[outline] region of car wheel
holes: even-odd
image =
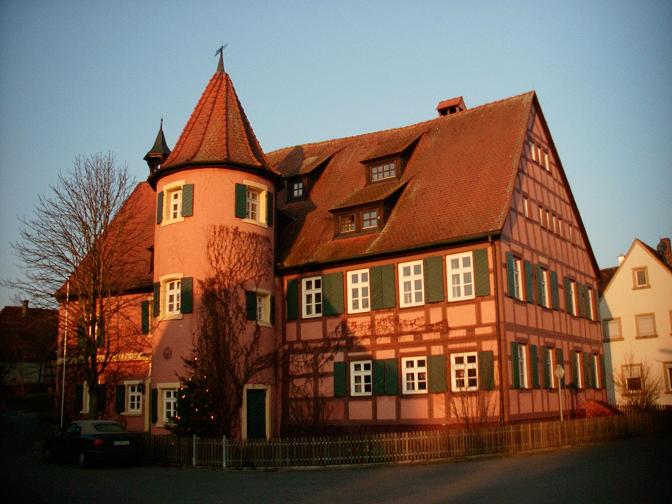
[[[78,465],[81,467],[86,467],[88,464],[88,457],[87,457],[85,452],[81,450],[78,456]]]

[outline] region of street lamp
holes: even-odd
[[[560,421],[563,422],[563,403],[562,384],[562,380],[564,376],[565,372],[563,367],[561,364],[557,364],[555,370],[555,375],[558,380],[559,401],[560,413]]]

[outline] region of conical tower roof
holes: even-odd
[[[173,150],[159,170],[155,172],[155,177],[159,177],[166,172],[188,167],[209,166],[220,166],[224,165],[263,172],[275,179],[279,176],[271,170],[238,98],[230,77],[224,70],[221,56],[217,70],[210,80],[190,117]]]
[[[161,119],[160,128],[158,132],[153,146],[147,153],[143,159],[148,162],[152,158],[158,158],[162,159],[167,157],[170,155],[171,151],[167,144],[162,127],[163,119]]]

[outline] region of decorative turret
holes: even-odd
[[[163,123],[163,118],[161,118],[160,128],[158,132],[153,146],[152,147],[143,158],[147,163],[150,169],[150,176],[155,172],[170,155],[171,151],[166,142],[162,127]]]

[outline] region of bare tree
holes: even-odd
[[[99,413],[99,378],[118,353],[125,351],[130,344],[122,333],[128,326],[123,310],[129,302],[129,296],[122,296],[131,286],[125,280],[128,272],[146,251],[139,250],[137,218],[139,213],[127,200],[134,185],[125,167],[118,168],[113,153],[76,157],[71,171],[59,173],[57,184],[50,187],[50,195],[40,195],[32,216],[21,218],[20,241],[11,245],[21,264],[23,277],[17,280],[4,282],[39,306],[53,306],[55,301],[67,305],[68,328],[63,319],[59,320],[60,334],[68,331],[76,345],[68,349],[69,363],[76,364],[89,386],[89,406],[92,417]],[[61,310],[62,317],[66,310]]]
[[[654,373],[648,362],[635,363],[634,359],[632,355],[628,355],[619,369],[614,371],[613,378],[614,386],[626,406],[643,409],[656,405],[662,393],[663,389],[661,378]]]
[[[276,361],[274,340],[262,341],[262,332],[258,321],[248,321],[245,293],[272,281],[272,264],[273,256],[270,241],[260,234],[242,231],[238,227],[214,226],[208,242],[208,257],[212,275],[199,282],[201,293],[201,304],[199,328],[196,344],[196,356],[201,376],[208,391],[214,414],[213,424],[220,434],[233,435],[239,431],[239,414],[242,403],[244,386],[264,371],[271,371]]]

